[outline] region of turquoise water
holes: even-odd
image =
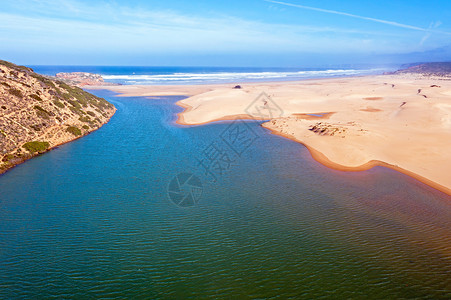
[[[181,109],[173,104],[181,97],[171,97],[151,99],[114,97],[111,92],[95,91],[116,105],[118,111],[109,123],[94,133],[22,164],[0,177],[0,299],[21,298],[33,299],[48,298],[94,299],[101,298],[275,298],[342,298],[369,299],[406,298],[445,299],[451,297],[451,198],[402,174],[380,167],[365,172],[349,173],[330,170],[314,161],[302,145],[268,133],[255,122],[237,123],[226,122],[194,127],[174,126],[174,114]],[[223,138],[231,124],[236,124],[254,139],[239,155],[229,149],[223,151],[233,162],[214,180],[198,164],[213,142],[225,148]],[[174,204],[168,194],[169,183],[179,173],[193,173],[202,183],[202,195],[193,207],[183,208]]]

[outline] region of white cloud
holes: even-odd
[[[109,3],[94,2],[88,5],[72,0],[31,0],[23,11],[18,12],[0,13],[0,44],[29,49],[68,49],[76,51],[96,51],[140,53],[155,53],[193,51],[200,52],[254,52],[258,53],[311,52],[330,52],[331,47],[338,52],[362,52],[369,51],[390,52],[405,48],[407,42],[403,38],[392,33],[364,31],[354,29],[274,24],[245,20],[229,16],[219,15],[207,17],[192,16],[169,10],[159,11],[117,5],[113,2]],[[380,42],[390,35],[397,37],[395,42]],[[14,5],[23,5],[24,0],[17,0]]]
[[[427,29],[419,27],[392,21],[375,18],[352,14],[344,12],[338,11],[319,8],[290,3],[272,0],[263,0],[270,3],[277,4],[304,9],[322,12],[325,13],[345,16],[369,21],[373,22],[380,23],[392,26],[408,29],[419,31],[428,32],[441,33],[439,34],[451,35],[451,33],[449,32],[438,31],[431,28]]]

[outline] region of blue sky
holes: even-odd
[[[261,0],[237,1],[177,0],[155,1],[133,0],[97,1],[75,0],[0,0],[0,58],[23,64],[106,65],[201,65],[224,66],[305,66],[320,64],[356,63],[369,62],[406,62],[418,60],[450,60],[451,48],[451,0],[438,0],[431,2],[415,0],[403,1],[301,0],[267,1]]]

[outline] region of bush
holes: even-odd
[[[33,142],[29,142],[23,145],[23,148],[27,150],[28,152],[32,153],[36,153],[36,152],[40,153],[46,151],[49,147],[49,143],[47,142],[31,141]]]
[[[2,160],[3,162],[7,162],[14,158],[14,155],[10,154],[6,154],[3,158]]]
[[[93,117],[97,116],[96,115],[95,113],[91,111],[87,111],[87,114]]]
[[[27,71],[33,71],[32,69],[24,66],[16,65],[12,63],[2,60],[0,60],[0,65],[3,65],[10,68],[26,72]]]
[[[82,134],[81,130],[78,128],[74,126],[70,126],[65,130],[70,133],[71,133],[76,136],[81,136]]]
[[[56,106],[60,108],[64,108],[65,107],[64,103],[58,100],[54,100],[53,102]]]
[[[9,91],[10,94],[19,98],[22,98],[23,96],[22,92],[19,90],[14,88],[10,88]]]
[[[79,117],[79,121],[86,123],[90,123],[91,125],[92,121],[89,117]]]
[[[31,94],[30,97],[38,101],[43,101],[41,97],[36,94]]]
[[[36,112],[38,116],[45,119],[49,119],[49,117],[50,113],[41,107],[36,105],[35,107],[34,105],[34,109],[36,109]]]
[[[71,100],[70,100],[71,98],[67,99],[66,98],[67,102],[68,102],[74,107],[80,109],[81,107],[81,106],[77,101]]]

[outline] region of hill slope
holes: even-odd
[[[434,62],[430,63],[426,63],[409,66],[406,68],[395,72],[394,74],[404,74],[409,73],[422,74],[428,76],[451,77],[451,62]]]
[[[73,140],[89,133],[99,128],[113,116],[116,110],[112,104],[103,99],[88,93],[77,87],[70,86],[61,81],[53,80],[36,73],[31,69],[0,60],[0,173],[40,153],[47,151],[56,146]]]

